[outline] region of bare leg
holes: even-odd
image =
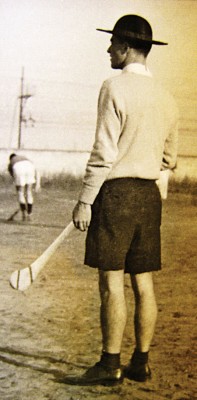
[[[31,184],[27,184],[26,187],[26,195],[27,203],[29,204],[33,204],[33,199],[32,186]]]
[[[32,186],[31,184],[27,184],[26,187],[26,194],[27,210],[28,220],[32,219],[31,218],[31,216],[33,208],[33,199]]]
[[[99,271],[99,286],[101,301],[100,317],[101,319],[101,327],[103,342],[103,347],[100,361],[91,367],[81,376],[72,376],[64,379],[64,382],[70,384],[83,384],[88,385],[97,384],[112,386],[122,383],[124,378],[123,371],[120,365],[120,354],[122,339],[126,321],[126,310],[124,292],[124,271],[109,271],[105,272]]]
[[[28,184],[26,188],[26,192],[27,208],[28,214],[31,214],[32,213],[33,201],[32,185],[30,184]]]
[[[25,190],[25,186],[16,186],[17,194],[18,196],[18,200],[22,214],[22,219],[25,220],[26,216],[26,199]]]
[[[120,353],[123,335],[126,322],[127,313],[126,308],[125,298],[124,291],[124,271],[121,270],[117,271],[99,271],[99,285],[101,301],[100,317],[101,319],[101,328],[103,340],[103,351],[113,354]]]
[[[150,347],[151,342],[153,337],[157,315],[157,308],[154,291],[152,273],[148,272],[149,273],[144,273],[135,275],[131,277],[132,285],[135,297],[135,311],[134,324],[135,328],[136,348],[141,352],[148,352]]]

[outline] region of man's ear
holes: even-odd
[[[122,49],[123,47],[123,52],[126,53],[127,53],[130,48],[128,42],[124,41],[126,42],[123,42],[123,46]]]

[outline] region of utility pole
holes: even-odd
[[[19,98],[20,102],[19,111],[19,120],[18,137],[18,149],[22,148],[21,147],[21,145],[22,139],[21,141],[22,135],[22,123],[27,121],[25,119],[23,114],[24,106],[25,102],[29,99],[28,98],[32,97],[32,94],[27,94],[29,93],[24,94],[24,67],[22,67],[21,82],[21,89]]]

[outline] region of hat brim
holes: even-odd
[[[139,37],[137,38],[134,37],[132,38],[141,42],[152,43],[150,44],[159,45],[167,45],[169,44],[164,42],[148,39],[139,39]],[[116,34],[114,31],[110,30],[106,30],[98,28],[95,30],[102,32],[108,33],[114,35],[112,34]],[[117,34],[117,35],[121,36],[121,34]],[[122,36],[126,37],[127,36],[123,35]],[[129,39],[129,36],[128,37]]]

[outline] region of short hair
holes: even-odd
[[[14,153],[12,153],[9,158],[10,160],[17,155]]]

